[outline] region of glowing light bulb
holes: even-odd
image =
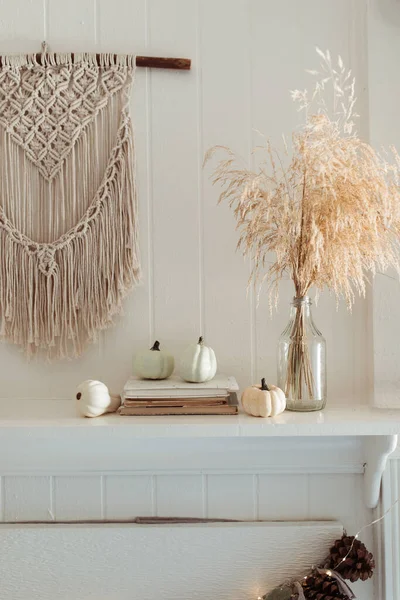
[[[332,576],[332,571],[331,570],[327,570],[326,573],[328,576]]]

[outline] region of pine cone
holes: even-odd
[[[330,554],[324,566],[325,568],[334,569],[345,579],[355,582],[360,579],[364,581],[372,577],[375,566],[375,562],[373,556],[362,542],[352,536],[348,536],[344,535],[341,539],[336,541],[334,545],[330,550]]]
[[[302,586],[305,598],[308,600],[348,600],[348,596],[341,593],[337,581],[333,578],[324,574],[316,574],[310,575],[302,581]]]

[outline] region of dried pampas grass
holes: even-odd
[[[223,186],[219,201],[227,200],[234,210],[240,235],[238,245],[254,262],[253,279],[269,284],[270,298],[277,300],[278,285],[284,274],[288,273],[293,280],[296,298],[305,296],[311,286],[315,286],[317,293],[326,287],[333,291],[339,301],[342,296],[351,308],[356,294],[364,295],[367,277],[393,265],[399,272],[400,258],[399,236],[400,230],[400,194],[399,190],[400,158],[395,149],[391,149],[391,161],[381,156],[367,143],[361,140],[354,131],[355,83],[339,56],[336,66],[332,64],[330,53],[317,50],[321,58],[321,71],[309,72],[317,78],[313,92],[294,90],[291,96],[305,116],[304,125],[293,133],[291,153],[287,147],[281,153],[267,141],[264,145],[265,159],[256,171],[240,168],[234,153],[227,147],[217,146],[207,151],[205,163],[218,151],[223,151],[225,156],[217,165],[213,174],[213,183]],[[327,107],[326,92],[333,98],[332,106]],[[270,262],[270,252],[275,253],[275,261]]]
[[[228,201],[234,212],[240,234],[238,247],[253,260],[252,280],[268,283],[271,306],[277,303],[279,283],[286,273],[292,278],[297,299],[304,298],[312,286],[319,292],[325,288],[331,289],[337,299],[344,298],[349,308],[353,305],[356,294],[365,295],[366,281],[379,270],[384,271],[391,266],[400,271],[400,190],[400,157],[395,149],[391,148],[391,160],[381,156],[367,143],[359,138],[354,130],[355,83],[350,71],[346,70],[340,57],[334,66],[329,53],[316,49],[321,59],[320,71],[309,72],[317,78],[312,92],[294,90],[291,96],[305,116],[303,125],[293,133],[291,152],[286,145],[281,153],[267,141],[263,145],[264,160],[256,171],[240,167],[234,153],[227,147],[217,146],[207,152],[205,162],[221,149],[226,154],[213,171],[213,182],[224,187],[219,199]],[[314,372],[307,340],[303,302],[298,301],[286,358],[286,372],[284,386],[289,408],[306,411],[310,405],[317,409],[325,404]],[[332,99],[328,107],[327,97]]]

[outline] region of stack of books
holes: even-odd
[[[143,380],[132,376],[125,385],[122,398],[123,402],[118,414],[125,416],[183,415],[236,415],[238,411],[238,402],[236,393],[239,389],[236,380],[232,377],[217,375],[213,380],[203,383],[188,383],[176,376],[163,380]]]

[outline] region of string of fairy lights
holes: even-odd
[[[301,600],[308,600],[303,591],[304,586],[307,586],[307,582],[316,576],[313,574],[316,572],[329,578],[335,579],[342,595],[337,597],[347,597],[351,599],[355,597],[350,588],[341,576],[339,572],[342,564],[346,563],[347,559],[351,556],[356,543],[361,543],[359,540],[362,532],[385,519],[386,517],[400,501],[399,496],[382,515],[362,527],[353,537],[348,550],[344,556],[331,568],[321,569],[311,566],[310,573],[302,578],[303,585],[298,581],[292,581],[281,585],[270,592],[262,596],[258,595],[256,600],[274,600],[272,599],[279,596],[273,596],[274,592],[285,589],[290,590],[294,589],[294,592],[289,591],[290,596],[285,597]]]

